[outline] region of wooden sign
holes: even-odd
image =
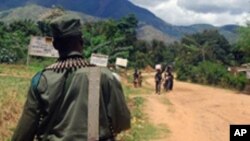
[[[103,67],[107,67],[108,61],[108,56],[107,55],[99,54],[94,54],[94,52],[91,56],[90,61],[90,63],[95,65],[98,66]]]
[[[118,66],[127,67],[128,60],[126,59],[120,58],[116,58],[116,65]]]
[[[30,41],[28,52],[29,55],[35,56],[52,57],[58,58],[59,56],[58,51],[55,49],[54,48],[52,43],[53,39],[54,38],[49,37],[45,37],[33,36]]]

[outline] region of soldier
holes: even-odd
[[[60,56],[56,63],[51,65],[35,75],[32,80],[23,112],[13,136],[12,141],[33,141],[35,137],[38,141],[86,141],[88,128],[87,120],[88,114],[88,86],[89,80],[88,75],[90,67],[94,67],[82,58],[83,42],[80,24],[80,20],[67,18],[67,16],[61,16],[52,21],[51,26],[54,39],[53,42],[54,47],[58,50]],[[100,88],[99,131],[99,141],[114,141],[116,135],[122,131],[130,128],[130,113],[127,107],[120,82],[116,78],[107,68],[101,68]]]

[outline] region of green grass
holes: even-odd
[[[130,107],[132,115],[132,126],[130,130],[121,134],[118,139],[118,140],[127,141],[151,141],[149,140],[165,137],[166,134],[171,133],[165,125],[162,125],[156,126],[148,122],[148,120],[142,110],[143,107],[145,102],[145,99],[139,96],[137,97],[135,97],[131,98],[129,103],[131,104]]]
[[[124,93],[130,96],[135,95],[143,95],[150,94],[154,92],[154,88],[152,87],[148,87],[145,85],[144,87],[144,85],[141,87],[134,88],[133,85],[123,85],[123,87]]]
[[[22,106],[26,98],[26,95],[29,83],[29,79],[23,78],[17,78],[9,76],[0,76],[0,108],[1,106],[0,113],[0,140],[3,141],[9,140],[12,133],[15,128],[19,116],[22,110]]]
[[[148,123],[148,121],[145,116],[143,112],[142,113],[142,108],[144,104],[144,98],[137,96],[139,97],[134,97],[129,99],[129,103],[132,116],[131,128],[130,130],[119,135],[118,140],[127,141],[149,141],[154,138],[158,138],[156,137],[159,136],[160,130],[155,126],[150,123]]]
[[[26,99],[26,97],[30,83],[32,77],[36,72],[37,71],[42,69],[39,67],[30,66],[28,67],[24,65],[14,65],[0,64],[0,117],[0,140],[3,141],[8,141],[14,130],[17,122],[22,111],[22,107]]]
[[[127,80],[128,84],[126,83],[123,84],[123,88],[132,116],[132,126],[130,130],[121,134],[118,139],[119,141],[119,139],[123,141],[149,141],[153,139],[162,138],[164,138],[164,135],[168,135],[169,131],[167,126],[163,125],[157,125],[157,126],[150,123],[149,122],[146,116],[143,112],[143,108],[145,103],[145,99],[142,97],[145,95],[152,94],[154,91],[154,87],[150,86],[152,85],[145,81],[143,81],[143,84],[141,88],[134,88],[133,85],[133,79],[132,75],[128,75],[130,76],[127,76]],[[170,101],[166,98],[165,98],[161,100],[161,102],[167,105],[172,105]],[[144,80],[147,79],[145,76]]]
[[[128,131],[121,134],[118,138],[118,140],[127,141],[148,141],[162,137],[163,134],[168,134],[169,132],[168,128],[163,126],[156,126],[150,123],[149,122],[146,116],[143,112],[143,108],[145,101],[145,99],[138,95],[144,95],[142,94],[150,93],[151,88],[146,89],[146,90],[142,88],[135,88],[128,85],[123,85],[124,91],[132,116],[132,122],[131,129]]]
[[[30,82],[30,80],[26,78],[18,78],[10,76],[0,76],[0,90],[1,88],[0,95],[0,101],[3,101],[4,99],[4,98],[8,97],[9,94],[16,94],[18,98],[20,98],[24,97],[27,91],[28,91],[28,87]]]
[[[29,79],[33,77],[36,72],[42,70],[43,67],[39,66],[40,65],[35,66],[31,65],[30,66],[22,65],[14,65],[0,64],[0,76],[9,76],[25,78],[29,78]]]

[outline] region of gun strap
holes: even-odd
[[[100,96],[100,80],[101,74],[100,67],[93,67],[89,69],[89,82],[88,91],[89,89],[88,98],[88,141],[98,141],[99,139],[99,114]]]

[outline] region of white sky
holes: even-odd
[[[250,0],[128,0],[139,6],[147,9],[168,23],[176,25],[188,25],[200,23],[213,24],[211,25],[219,26],[229,24],[239,24],[241,25],[245,23],[247,18],[250,19]]]

